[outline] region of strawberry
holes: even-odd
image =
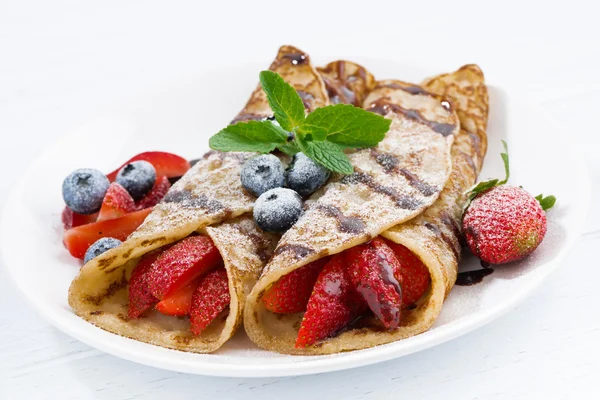
[[[342,329],[363,313],[367,308],[366,304],[360,295],[355,291],[351,280],[346,271],[344,254],[337,254],[323,268],[318,277],[308,303],[298,334],[295,347],[300,348],[312,345],[318,341],[333,335]]]
[[[277,313],[293,313],[305,311],[310,296],[318,276],[324,266],[327,262],[329,258],[323,258],[297,269],[282,277],[267,291],[262,300],[267,310]]]
[[[135,201],[124,187],[114,181],[110,185],[105,195],[97,220],[100,221],[118,218],[136,209]]]
[[[222,259],[218,250],[212,241],[208,236],[190,236],[180,241],[160,255],[153,265],[152,269],[148,273],[148,282],[151,293],[156,297],[161,300],[173,293],[200,276],[222,264]]]
[[[169,295],[164,297],[161,301],[156,304],[155,308],[160,312],[166,315],[181,316],[189,315],[193,294],[199,285],[199,280],[194,280],[187,284],[175,292]]]
[[[185,159],[174,154],[165,152],[152,151],[141,153],[133,157],[122,165],[119,168],[107,175],[110,182],[114,182],[118,172],[124,166],[132,162],[141,160],[150,162],[154,167],[156,171],[156,176],[159,177],[165,176],[168,178],[178,177],[184,175],[190,168],[189,162]]]
[[[106,220],[79,226],[65,231],[63,238],[63,243],[73,257],[83,259],[88,248],[99,239],[105,237],[111,237],[123,241],[136,229],[141,225],[146,217],[152,211],[151,207],[146,209],[130,213],[118,218],[110,220]]]
[[[430,274],[424,263],[411,251],[403,245],[386,240],[387,245],[393,250],[400,267],[394,271],[394,275],[400,284],[402,289],[402,307],[406,308],[411,306],[419,300],[427,290],[430,284]]]
[[[547,229],[547,222],[545,212],[537,200],[522,188],[505,185],[491,189],[478,195],[472,202],[463,217],[463,230],[467,244],[472,253],[485,262],[491,264],[503,264],[522,259],[532,253],[543,240]]]
[[[73,212],[69,207],[65,206],[62,213],[61,218],[65,230],[71,229],[71,228],[92,223],[97,221],[98,213],[88,215],[80,214]]]
[[[205,276],[201,281],[199,286],[193,294],[191,304],[190,314],[191,330],[196,335],[200,335],[205,328],[230,304],[230,296],[226,268],[219,268]]]
[[[547,229],[547,223],[545,211],[553,206],[557,199],[553,196],[545,196],[541,195],[534,197],[522,188],[506,185],[510,175],[508,153],[506,143],[502,141],[505,152],[501,154],[505,167],[506,176],[504,180],[494,179],[478,183],[468,192],[470,203],[463,216],[462,226],[467,244],[472,253],[479,257],[484,262],[490,264],[502,264],[520,260],[532,253],[543,240]]]
[[[148,289],[147,280],[147,274],[153,263],[163,251],[162,249],[158,249],[143,256],[133,270],[129,282],[129,299],[128,314],[129,318],[134,319],[138,318],[144,311],[158,301]]]
[[[354,288],[364,299],[373,313],[383,324],[387,329],[394,329],[398,327],[400,322],[402,301],[402,291],[399,283],[393,273],[401,268],[392,249],[380,238],[375,238],[371,242],[351,248],[344,253],[347,265],[347,271]]]
[[[169,179],[165,176],[161,176],[163,177],[158,178],[150,192],[147,194],[135,204],[136,209],[142,209],[150,207],[153,207],[159,203],[169,190],[171,186]]]

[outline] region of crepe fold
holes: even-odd
[[[246,297],[252,288],[275,247],[277,238],[258,229],[250,215],[255,199],[243,189],[240,179],[241,166],[254,153],[225,153],[210,151],[172,187],[160,204],[156,206],[143,223],[122,245],[103,254],[84,265],[70,286],[68,299],[71,307],[78,316],[107,331],[141,341],[169,348],[192,352],[211,352],[217,349],[231,337],[242,321],[242,312]],[[192,335],[188,318],[167,317],[152,309],[139,319],[131,320],[127,317],[128,297],[128,281],[141,256],[155,249],[175,242],[196,233],[210,236],[222,256],[227,273],[231,300],[228,313],[223,313],[199,336]],[[308,110],[329,103],[324,84],[305,53],[291,46],[283,46],[270,68],[280,74],[302,94]],[[234,120],[239,121],[258,119],[272,115],[264,93],[259,85],[252,95],[246,106]]]
[[[365,348],[411,336],[428,329],[439,314],[446,290],[456,278],[456,265],[455,248],[449,249],[447,243],[427,230],[428,235],[437,247],[424,248],[418,254],[430,269],[432,280],[431,289],[414,310],[405,312],[401,327],[390,332],[373,327],[350,329],[314,345],[300,349],[294,347],[303,314],[276,314],[267,310],[262,301],[263,294],[281,277],[313,261],[366,242],[375,237],[391,229],[417,217],[435,204],[447,202],[439,197],[462,192],[462,185],[455,181],[451,152],[454,137],[460,135],[458,116],[447,99],[420,86],[395,80],[373,81],[370,74],[355,64],[343,61],[334,63],[320,70],[330,87],[345,88],[328,92],[342,101],[338,93],[353,91],[346,99],[364,98],[363,107],[392,119],[392,125],[384,140],[375,148],[361,150],[348,154],[355,169],[354,174],[334,179],[307,201],[308,208],[304,215],[280,240],[273,256],[247,300],[244,316],[244,326],[249,337],[259,346],[266,349],[288,354],[328,354]],[[434,264],[422,254],[427,251],[433,253]],[[449,259],[437,260],[436,253],[449,254]],[[468,181],[475,180],[475,171],[471,170]],[[458,235],[453,226],[451,234],[458,241]]]

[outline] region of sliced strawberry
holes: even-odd
[[[192,297],[200,282],[196,279],[189,283],[170,295],[164,297],[161,301],[156,304],[155,308],[162,313],[166,315],[179,316],[184,316],[189,314],[192,301]]]
[[[87,215],[79,214],[72,211],[69,207],[65,206],[62,213],[61,217],[63,224],[64,229],[67,230],[79,226],[91,223],[96,222],[98,215],[98,213]]]
[[[113,219],[121,217],[126,214],[135,210],[136,206],[134,200],[125,188],[116,182],[110,183],[110,185],[105,195],[97,220],[100,221]]]
[[[119,218],[92,223],[75,227],[65,231],[63,238],[63,243],[73,257],[83,259],[86,251],[91,245],[99,239],[105,237],[111,237],[123,241],[136,229],[141,225],[146,217],[152,210],[149,208],[127,214]]]
[[[411,306],[420,299],[429,287],[431,279],[429,271],[422,261],[411,251],[403,245],[387,240],[385,241],[389,246],[393,250],[400,265],[400,269],[393,273],[398,280],[402,288],[402,304],[405,308]]]
[[[218,250],[210,238],[206,236],[192,236],[184,239],[179,242],[166,251],[157,259],[149,273],[149,287],[154,296],[160,299],[167,297],[195,279],[222,264],[222,259]]]
[[[305,311],[310,296],[318,276],[324,266],[327,262],[329,258],[325,258],[316,261],[297,269],[282,277],[267,291],[262,300],[267,310],[277,313],[293,313]]]
[[[402,300],[402,292],[399,282],[394,276],[394,271],[400,269],[400,265],[392,249],[380,238],[376,238],[368,243],[354,247],[344,252],[346,258],[348,274],[356,291],[362,296],[375,316],[389,329],[396,329],[400,323]]]
[[[220,268],[205,276],[201,281],[192,298],[192,303],[190,313],[191,330],[196,335],[200,335],[205,328],[230,304],[230,296],[227,275],[225,268]]]
[[[159,203],[166,194],[170,188],[171,184],[166,176],[163,176],[157,179],[151,191],[136,203],[136,209],[142,209],[150,207],[153,207]]]
[[[125,165],[134,161],[142,160],[150,162],[155,168],[157,177],[165,176],[168,178],[182,176],[190,169],[190,165],[187,160],[177,155],[166,152],[152,151],[138,154],[126,162],[114,171],[107,175],[108,179],[112,182],[114,181],[119,170]]]
[[[129,297],[128,316],[132,319],[138,318],[145,310],[149,308],[158,301],[149,291],[147,283],[147,274],[154,262],[162,252],[162,250],[158,249],[143,256],[136,266],[133,270],[129,282]]]
[[[312,345],[318,341],[334,335],[362,314],[366,309],[366,304],[360,295],[356,292],[346,271],[344,254],[337,254],[323,268],[317,279],[299,330],[295,347],[300,348]]]

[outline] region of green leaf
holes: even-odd
[[[502,181],[498,182],[498,185],[506,184],[510,176],[509,159],[507,146],[506,142],[503,140],[500,142],[502,142],[504,149],[505,152],[500,154],[504,163],[505,171],[505,179]]]
[[[300,150],[296,144],[292,143],[286,143],[288,144],[279,145],[278,144],[277,149],[290,156],[292,156],[299,152],[300,152]]]
[[[489,179],[491,180],[482,181],[473,186],[466,192],[468,196],[469,200],[473,200],[477,195],[490,189],[496,186],[498,186],[500,180],[496,179]]]
[[[268,102],[274,113],[276,119],[284,130],[291,131],[302,124],[305,119],[305,109],[302,100],[293,87],[283,80],[281,76],[274,72],[270,71],[262,71],[260,74],[260,80],[262,87],[266,94]]]
[[[353,173],[353,167],[346,155],[340,147],[333,143],[325,141],[309,141],[301,144],[303,152],[309,157],[319,164],[332,171],[344,174],[349,174]]]
[[[550,195],[545,197],[541,194],[535,197],[535,198],[540,204],[543,210],[545,211],[551,208],[555,205],[556,201],[556,197],[552,195]]]
[[[213,136],[209,140],[209,145],[212,149],[226,152],[233,151],[244,151],[266,153],[270,152],[280,145],[286,143],[287,139],[287,133],[279,126],[268,121],[247,121],[228,126]]]
[[[347,104],[339,104],[335,105],[319,108],[308,115],[305,122],[299,129],[303,134],[312,134],[314,140],[326,140],[340,145],[344,147],[372,147],[376,145],[384,138],[386,133],[390,129],[391,120],[386,119],[379,115]]]

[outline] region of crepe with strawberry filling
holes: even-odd
[[[410,142],[412,131],[429,134],[422,148],[408,143],[404,156],[388,153],[390,135],[376,148],[351,154],[355,173],[330,185],[314,197],[306,214],[280,241],[270,262],[247,300],[244,316],[245,329],[252,340],[262,348],[289,354],[327,354],[367,348],[413,336],[428,330],[440,314],[444,300],[455,282],[460,254],[459,230],[465,191],[476,181],[486,149],[486,129],[488,110],[488,96],[481,71],[474,65],[465,66],[453,73],[430,78],[420,86],[393,80],[378,81],[371,85],[368,72],[351,62],[339,61],[319,70],[329,80],[348,91],[360,91],[345,99],[364,98],[363,107],[393,119],[392,128],[404,144]],[[434,183],[420,168],[444,161],[444,152],[428,159],[428,147],[443,139],[448,129],[456,139],[447,149],[453,163],[448,181]],[[398,204],[421,204],[431,190],[441,192],[434,202],[406,216],[390,205],[392,199]],[[444,119],[455,112],[460,119],[461,130]],[[389,181],[413,189],[401,192],[389,188]],[[378,180],[381,175],[389,179],[386,185]]]
[[[244,301],[260,274],[276,243],[275,237],[258,229],[249,214],[256,199],[242,188],[240,177],[241,165],[255,153],[225,153],[210,151],[174,185],[141,225],[122,245],[103,254],[84,265],[69,289],[69,303],[77,315],[105,330],[141,341],[169,348],[193,352],[212,352],[224,344],[241,324]],[[307,55],[292,46],[283,46],[270,67],[301,93],[308,111],[329,103],[325,87]],[[235,121],[257,120],[273,115],[260,85]]]

